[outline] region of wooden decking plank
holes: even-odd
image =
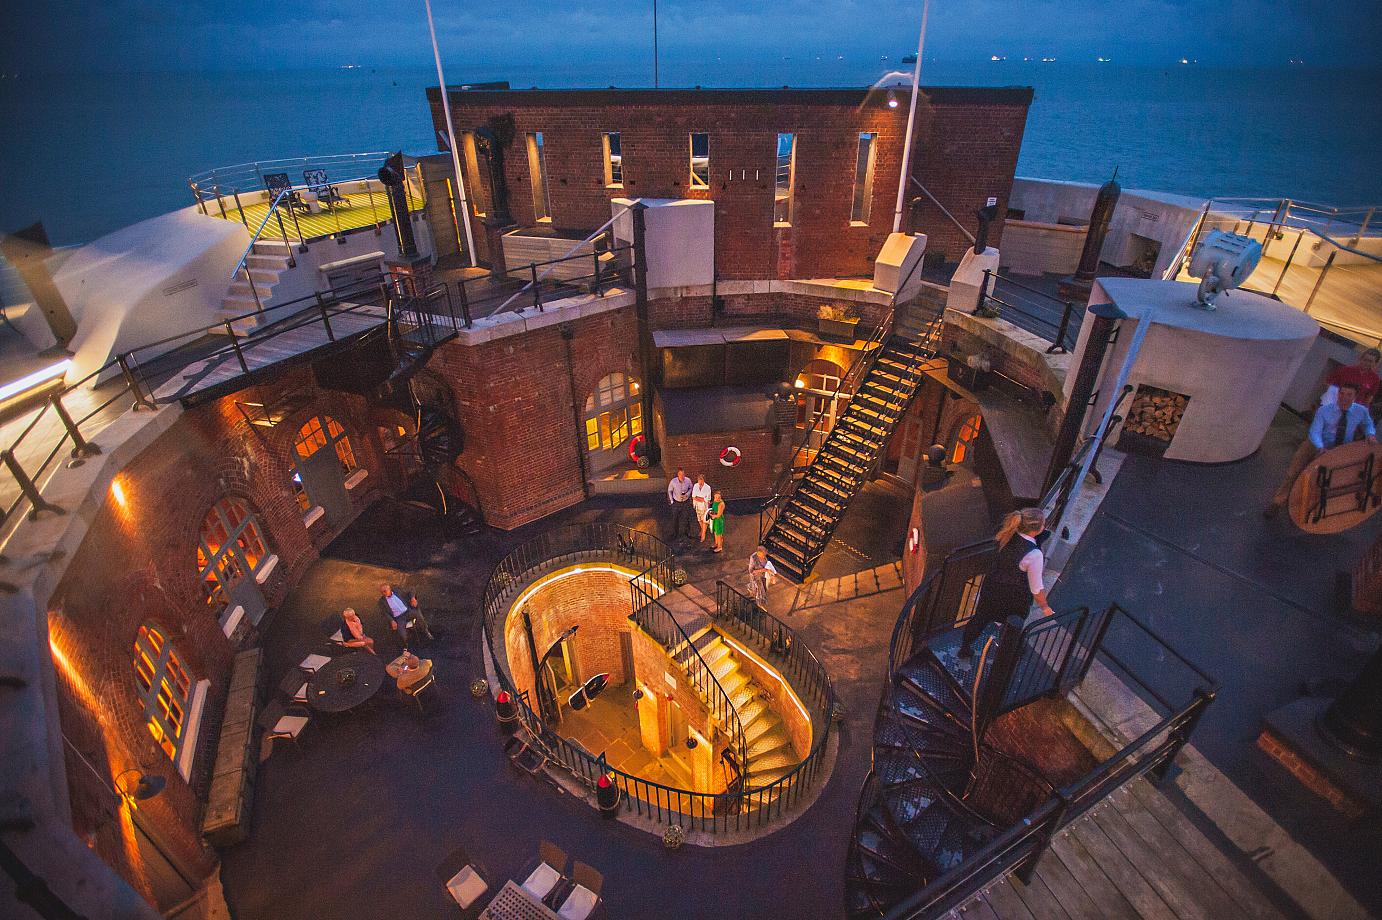
[[[1094,902],[1102,917],[1136,920],[1138,913],[1122,894],[1100,864],[1087,850],[1073,834],[1063,832],[1052,841],[1051,852],[1065,867],[1084,892]]]
[[[1170,832],[1125,788],[1109,798],[1114,813],[1107,815],[1104,825],[1114,836],[1121,849],[1135,851],[1140,847],[1150,854],[1141,860],[1140,865],[1144,875],[1181,916],[1203,917],[1213,920],[1245,916],[1237,904],[1217,883],[1213,873],[1206,871],[1181,843],[1186,834]],[[1192,828],[1189,837],[1199,836],[1200,832]],[[1195,913],[1190,914],[1191,904],[1199,905]]]
[[[1014,890],[1010,879],[1003,878],[993,884],[983,896],[1001,920],[1036,920],[1032,912]]]
[[[1218,920],[1218,911],[1228,911],[1227,917],[1239,917],[1233,906],[1222,897],[1217,897],[1212,880],[1206,880],[1192,863],[1187,864],[1188,856],[1175,840],[1168,836],[1153,834],[1154,839],[1149,839],[1136,825],[1145,825],[1151,818],[1144,812],[1135,818],[1136,824],[1128,820],[1127,811],[1110,801],[1109,806],[1098,818],[1100,828],[1177,916],[1186,920]],[[1123,807],[1140,810],[1123,789],[1119,794],[1124,798]]]
[[[1042,879],[1035,874],[1030,885],[1025,884],[1013,874],[1007,878],[1012,892],[1027,907],[1034,917],[1042,920],[1067,920],[1070,916]]]
[[[1285,915],[1258,887],[1253,884],[1239,867],[1192,823],[1170,800],[1144,780],[1138,780],[1127,787],[1138,803],[1166,829],[1180,840],[1187,851],[1217,882],[1247,916],[1259,920],[1281,920]]]
[[[1147,920],[1177,920],[1180,915],[1167,904],[1143,875],[1138,863],[1133,861],[1133,855],[1122,852],[1099,823],[1109,806],[1101,806],[1098,810],[1072,825],[1071,831],[1141,917]]]
[[[972,898],[963,905],[963,916],[968,920],[1002,920],[989,904],[981,896]]]
[[[1036,875],[1042,879],[1072,920],[1104,920],[1104,915],[1089,895],[1085,893],[1083,883],[1075,878],[1055,854],[1048,852],[1037,865]]]

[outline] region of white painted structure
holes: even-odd
[[[893,294],[898,302],[907,301],[920,287],[921,264],[927,241],[926,234],[910,234],[895,232],[889,235],[875,260],[873,288]]]
[[[1183,282],[1103,277],[1095,282],[1089,304],[1111,303],[1125,314],[1116,342],[1109,348],[1097,388],[1099,397],[1087,417],[1091,427],[1101,418],[1114,394],[1114,378],[1126,359],[1137,320],[1150,314],[1151,324],[1129,372],[1127,384],[1135,388],[1143,383],[1189,397],[1185,412],[1164,454],[1165,458],[1201,462],[1224,462],[1242,459],[1257,450],[1300,366],[1319,334],[1318,324],[1300,311],[1264,296],[1238,289],[1221,295],[1214,311],[1195,308],[1196,285]],[[1084,323],[1076,348],[1074,366],[1080,365],[1092,323]],[[1066,378],[1065,400],[1069,400],[1075,374]],[[1121,429],[1112,428],[1109,443],[1116,443]]]
[[[715,217],[713,201],[680,199],[646,199],[640,199],[648,207],[645,213],[645,244],[648,267],[647,288],[676,288],[711,284],[714,279],[714,245]],[[613,233],[620,244],[631,243],[633,235],[632,213],[625,210],[633,205],[634,199],[616,198],[611,201],[611,213],[616,216]]]
[[[232,273],[249,242],[250,234],[241,223],[203,215],[194,206],[135,223],[78,248],[64,259],[52,276],[70,311],[78,331],[69,346],[75,357],[66,379],[75,381],[93,372],[124,351],[177,334],[203,328],[215,322]]]
[[[1101,260],[1125,268],[1134,264],[1147,246],[1154,243],[1157,250],[1151,277],[1160,278],[1177,257],[1202,213],[1206,199],[1145,190],[1123,189],[1114,211],[1101,252]],[[1073,243],[1069,235],[1079,235],[1079,246],[1083,246],[1083,231],[1092,210],[1099,186],[1095,184],[1023,177],[1016,177],[1007,207],[1023,212],[1022,222],[1037,225],[1064,225],[1071,228],[1061,237],[1053,230],[1043,235],[1035,232],[1041,227],[1033,227],[1025,248],[1029,250],[1045,241],[1051,245],[1052,266],[1040,270],[1065,273]],[[1025,250],[1022,255],[1023,268],[1013,265],[1014,270],[1026,272],[1039,257]],[[1004,229],[1005,254],[1010,241],[1009,233],[1015,222],[1009,222]]]
[[[985,249],[983,253],[975,253],[973,247],[967,248],[951,279],[946,304],[946,309],[971,313],[977,308],[980,291],[985,280],[984,272],[998,272],[1000,260],[1000,250],[990,246]]]

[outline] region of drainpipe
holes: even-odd
[[[430,0],[424,0],[430,35],[436,66],[451,155],[456,181],[456,187],[460,196],[470,267],[477,267],[477,261],[472,230],[471,217],[465,182],[462,170],[447,87],[444,77],[434,25]]]
[[[656,427],[653,412],[652,358],[653,344],[649,321],[647,274],[647,258],[645,232],[645,213],[648,207],[641,199],[631,205],[633,230],[634,266],[634,280],[639,339],[640,364],[642,379],[642,404],[647,454],[650,464],[660,462],[660,448],[656,440]]]
[[[572,343],[574,336],[574,326],[570,323],[563,323],[559,329],[564,345],[568,383],[571,400],[571,409],[575,427],[577,454],[580,467],[582,489],[584,498],[589,498],[589,475],[585,455],[586,448],[579,400],[575,383]]]

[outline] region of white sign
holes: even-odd
[[[997,197],[987,197],[987,206],[996,206],[997,202]]]

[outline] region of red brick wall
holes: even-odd
[[[771,430],[761,429],[747,431],[669,435],[662,439],[664,469],[671,471],[683,467],[691,477],[703,472],[709,484],[716,489],[723,489],[726,501],[771,495],[797,432],[794,428],[784,427],[778,444],[773,443]],[[740,464],[726,468],[719,461],[720,450],[729,445],[737,446],[742,451]],[[726,525],[735,526],[731,517]]]
[[[468,130],[495,116],[513,114],[517,138],[504,154],[513,218],[522,226],[535,222],[524,135],[542,131],[553,226],[589,230],[609,220],[611,197],[713,198],[716,203],[716,267],[719,278],[732,279],[862,276],[872,274],[872,262],[891,227],[908,108],[886,108],[886,94],[855,90],[706,90],[450,91],[457,130]],[[978,191],[1006,200],[1031,94],[1027,89],[928,88],[917,135],[925,151],[913,172],[967,224],[974,219],[961,213]],[[796,134],[796,169],[792,228],[774,230],[772,216],[777,133]],[[879,135],[868,226],[851,226],[851,201],[859,132]],[[689,133],[710,134],[710,190],[689,189]],[[608,131],[621,133],[624,188],[606,189],[601,134]],[[445,127],[438,90],[431,88],[428,97],[437,131]],[[935,227],[939,243],[950,250],[950,229]],[[933,229],[928,215],[921,229]]]
[[[440,347],[429,362],[429,370],[446,381],[454,392],[459,419],[466,433],[466,447],[456,463],[475,481],[487,523],[510,530],[584,500],[581,448],[584,433],[577,428],[576,414],[601,378],[616,371],[638,378],[636,318],[632,307],[571,321],[570,364],[560,327],[555,325],[473,346],[451,343]]]
[[[1001,246],[1002,216],[1007,208],[1031,96],[999,99],[974,91],[967,97],[946,99],[941,96],[924,97],[918,104],[916,137],[912,173],[972,234],[978,230],[975,209],[985,206],[987,197],[997,197],[999,220],[990,227],[989,246]],[[940,253],[949,261],[957,261],[970,242],[927,196],[913,185],[908,192],[909,200],[920,197],[910,229],[928,234],[927,253]]]
[[[320,522],[308,534],[290,487],[290,458],[299,424],[313,413],[329,413],[347,428],[358,463],[371,473],[351,496],[358,511],[387,486],[377,443],[358,398],[317,390],[306,368],[286,374],[272,387],[260,387],[190,410],[119,474],[125,505],[108,496],[53,596],[50,613],[63,730],[86,759],[112,777],[131,765],[166,776],[169,785],[163,795],[140,806],[140,817],[188,867],[210,868],[199,842],[199,786],[210,770],[234,645],[222,634],[216,615],[203,602],[196,557],[198,531],[211,505],[226,494],[246,498],[257,514],[266,539],[281,560],[263,587],[267,604],[277,605],[321,546],[342,529]],[[210,685],[190,787],[155,744],[144,724],[132,664],[136,630],[145,621],[160,627],[185,663],[192,681],[208,678]],[[129,860],[116,823],[109,818],[109,798],[75,752],[67,751],[77,833],[92,835],[98,850],[140,890],[150,894],[147,882]],[[272,429],[248,425],[235,402],[269,402],[291,390],[303,401],[300,410]],[[235,639],[249,639],[244,625]]]
[[[724,310],[718,318],[712,318],[712,297],[705,295],[652,299],[649,303],[649,323],[653,329],[702,328],[717,321],[725,325],[758,322],[810,328],[817,324],[820,307],[826,303],[847,303],[837,298],[807,294],[785,293],[720,294]],[[847,302],[860,317],[861,329],[877,324],[887,315],[887,304]]]

